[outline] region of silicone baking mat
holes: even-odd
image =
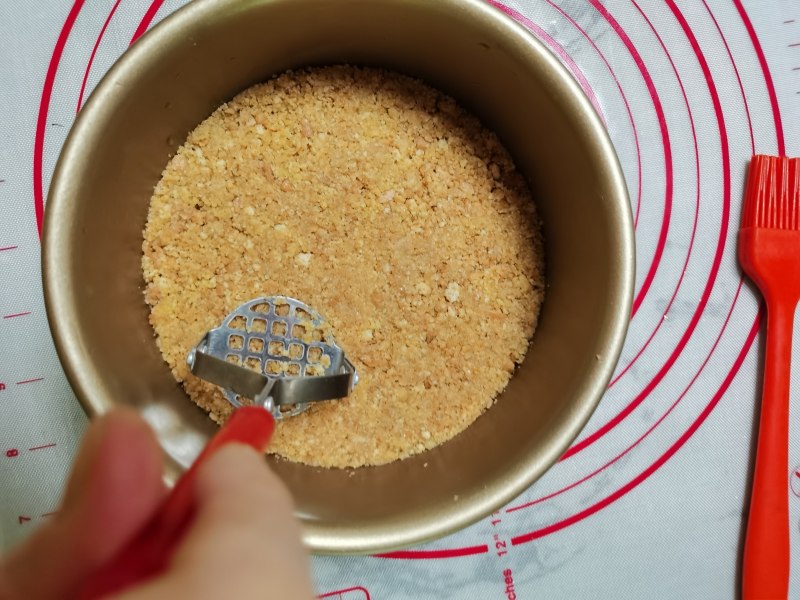
[[[498,513],[453,536],[388,557],[314,558],[314,576],[321,596],[344,600],[388,598],[734,598],[751,456],[751,440],[759,383],[759,299],[736,265],[735,248],[746,163],[753,152],[797,154],[800,150],[800,4],[787,0],[506,0],[494,4],[530,29],[556,53],[580,83],[604,119],[626,172],[636,224],[638,269],[631,327],[617,372],[594,417],[569,451],[540,481]],[[60,148],[83,101],[106,70],[134,39],[186,0],[56,0],[21,2],[0,1],[0,476],[0,538],[6,547],[21,539],[55,509],[63,481],[86,420],[61,371],[48,330],[41,293],[39,234],[48,184]],[[800,598],[800,401],[793,386],[793,438],[786,492],[791,499],[793,556],[792,597]]]

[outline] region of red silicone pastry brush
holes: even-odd
[[[739,234],[739,258],[742,268],[761,290],[767,309],[766,353],[764,367],[762,402],[750,510],[745,543],[743,569],[743,600],[786,599],[788,594],[790,562],[788,487],[790,472],[788,463],[790,374],[793,324],[795,308],[800,297],[800,159],[756,155],[750,165],[741,230]]]

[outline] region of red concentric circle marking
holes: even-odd
[[[673,199],[673,169],[671,143],[665,115],[660,99],[651,76],[641,56],[628,35],[602,4],[597,0],[589,0],[592,5],[612,27],[625,45],[633,58],[644,81],[656,112],[663,146],[666,174],[664,214],[654,257],[641,288],[634,299],[631,319],[636,315],[650,288],[662,258],[669,230]]]
[[[558,42],[543,29],[538,25],[514,9],[496,0],[484,0],[489,4],[506,14],[532,31],[536,36],[553,50],[562,60],[578,82],[603,122],[607,126],[606,118],[593,89],[585,75],[574,60]]]
[[[93,47],[86,67],[79,94],[76,110],[78,113],[83,103],[83,99],[91,68],[95,58],[97,51],[107,29],[118,7],[122,0],[116,0],[103,25]]]
[[[487,544],[469,547],[434,550],[417,550],[399,551],[374,555],[379,558],[404,559],[438,559],[459,557],[489,553]]]
[[[757,35],[750,19],[740,0],[732,0],[747,31],[756,54],[764,77],[772,110],[777,144],[778,154],[784,156],[786,152],[782,121],[779,104],[772,76],[764,53]]]
[[[710,402],[687,430],[650,466],[629,482],[607,497],[570,517],[543,528],[511,538],[512,545],[518,545],[535,540],[563,529],[584,519],[608,506],[634,489],[653,474],[674,455],[697,430],[713,410],[729,386],[742,364],[758,332],[759,326],[758,317],[752,327],[746,341],[735,362],[722,384]]]
[[[665,212],[659,241],[654,259],[649,269],[648,275],[642,288],[637,294],[639,304],[634,303],[632,319],[644,298],[660,263],[668,233],[672,196],[673,175],[671,165],[671,149],[668,137],[665,117],[659,101],[658,94],[641,57],[634,53],[635,49],[632,43],[626,45],[637,64],[650,93],[659,121],[664,148],[666,171],[666,179]],[[604,55],[581,27],[564,11],[549,0],[545,0],[557,10],[587,39],[606,65],[618,86],[631,122],[636,140],[637,157],[638,163],[639,195],[637,199],[637,221],[641,197],[641,185],[642,171],[639,150],[637,130],[625,95],[617,78]],[[546,36],[545,41],[549,40],[551,45],[556,43],[541,28],[519,13],[493,0],[487,0],[494,6],[499,8],[514,18],[519,20],[536,34]],[[626,368],[630,368],[642,354],[664,322],[662,318],[657,325],[655,330],[642,348]],[[687,265],[693,246],[698,213],[696,209],[694,225],[686,261]],[[681,274],[675,291],[667,309],[672,305],[684,278],[685,269]],[[682,93],[688,109],[688,102],[682,83],[678,77]],[[695,155],[697,156],[697,141],[692,122],[693,138],[695,146]],[[670,61],[677,76],[677,72],[671,57],[667,52]],[[557,45],[558,54],[563,56],[563,49]],[[623,375],[621,374],[610,384],[612,385]],[[592,89],[587,82],[582,87]],[[620,38],[625,44],[625,39],[620,34]],[[698,187],[698,205],[699,203],[699,185]]]
[[[685,277],[686,270],[693,251],[699,214],[701,195],[701,184],[698,140],[693,116],[684,85],[672,57],[659,33],[649,18],[634,1],[634,5],[647,23],[650,29],[656,37],[668,60],[679,84],[679,88],[687,110],[692,136],[695,156],[696,172],[696,196],[694,217],[687,255],[675,289],[663,313],[668,314],[679,292]],[[609,384],[609,388],[613,387],[634,365],[643,354],[665,322],[662,317],[657,323],[652,333],[634,357]]]
[[[636,487],[665,463],[695,432],[715,407],[738,371],[758,332],[761,316],[760,311],[754,321],[750,333],[735,362],[716,394],[686,432],[655,462],[627,484],[599,502],[568,518],[543,528],[512,538],[512,545],[517,545],[537,539],[580,521],[604,508]],[[708,64],[688,23],[673,0],[665,0],[684,31],[699,61],[710,91],[720,133],[724,174],[723,185],[726,192],[723,207],[723,221],[727,220],[726,213],[729,209],[730,179],[729,151],[724,119],[719,98]],[[598,0],[590,0],[593,4]]]
[[[604,508],[636,487],[662,466],[692,436],[713,410],[739,370],[756,337],[759,328],[761,313],[756,316],[750,331],[738,356],[716,394],[694,422],[674,444],[655,462],[627,484],[603,500],[569,518],[542,529],[523,535],[512,538],[512,545],[518,545],[548,535],[580,521]],[[725,213],[730,208],[730,167],[726,133],[718,96],[708,66],[690,27],[672,0],[667,0],[669,6],[675,15],[688,38],[702,68],[711,92],[723,147],[723,161],[724,185],[727,189],[726,201],[723,207],[723,221],[727,221]],[[776,127],[776,134],[782,145],[783,135],[780,114],[775,117]],[[774,94],[768,70],[765,70],[765,78],[773,96]],[[762,69],[766,69],[766,63],[762,62]],[[704,367],[711,355],[710,353],[703,365]],[[740,280],[737,297],[742,284]],[[737,301],[735,297],[731,311]],[[718,260],[714,263],[718,270]],[[718,247],[717,256],[722,249]]]
[[[690,105],[683,82],[675,64],[662,38],[648,17],[634,1],[635,5],[657,39],[669,61],[678,82],[686,108],[692,133],[696,168],[696,195],[694,219],[688,251],[678,283],[664,312],[668,313],[677,296],[683,282],[694,244],[699,212],[701,193],[701,187],[699,151],[695,125]],[[721,338],[727,326],[739,295],[742,284],[741,280],[737,291],[725,320],[717,338],[706,358],[684,391],[679,397],[657,421],[642,435],[623,451],[599,468],[579,480],[544,497],[510,508],[505,512],[513,512],[539,503],[545,500],[559,495],[594,477],[615,463],[637,446],[672,412],[700,375],[709,361]],[[641,349],[634,358],[614,380],[609,387],[613,386],[633,365],[650,343],[664,322],[663,318],[658,323],[655,329]]]
[[[642,196],[642,180],[643,180],[641,155],[638,131],[627,96],[624,91],[620,82],[605,55],[584,29],[567,13],[559,6],[555,4],[552,0],[546,0],[547,3],[561,14],[584,37],[601,59],[615,83],[623,102],[632,130],[636,155],[637,165],[637,195],[634,219],[634,229],[638,228],[638,222],[640,213]]]
[[[45,136],[47,120],[54,83],[63,52],[65,46],[79,13],[83,7],[85,0],[75,0],[73,5],[62,27],[51,57],[42,91],[35,132],[33,162],[33,195],[37,232],[40,239],[42,230],[44,213],[43,175],[43,157]],[[154,0],[144,15],[131,40],[131,44],[145,32],[151,23],[164,0]],[[94,56],[94,51],[90,59],[90,65]],[[83,85],[81,91],[81,96],[84,90]],[[85,75],[88,77],[88,67]],[[115,4],[112,14],[116,8]]]
[[[599,474],[618,461],[637,446],[656,429],[678,405],[693,386],[710,360],[719,343],[730,320],[743,285],[743,280],[740,280],[735,296],[722,327],[714,343],[705,358],[699,369],[677,399],[672,403],[661,417],[656,421],[638,438],[628,447],[602,466],[579,480],[557,491],[535,500],[513,507],[506,509],[505,513],[511,513],[540,503],[545,500],[550,499],[578,486]]]
[[[711,10],[706,0],[701,0],[707,12],[711,18],[722,41],[730,61],[733,67],[734,71],[743,101],[745,112],[747,117],[751,146],[751,152],[755,155],[755,141],[751,116],[749,108],[749,104],[747,98],[739,71],[726,38],[715,16]]]
[[[149,7],[134,33],[129,44],[132,44],[146,32],[165,0],[154,0]]]
[[[718,125],[722,151],[723,181],[723,210],[717,246],[711,272],[700,300],[687,329],[684,333],[673,351],[654,377],[647,385],[624,409],[594,432],[575,444],[560,459],[565,460],[587,448],[620,423],[644,401],[661,381],[674,364],[687,344],[699,322],[712,291],[722,259],[728,227],[730,207],[730,168],[728,142],[724,119],[720,102],[710,71],[691,30],[686,23],[686,33],[698,58],[711,94]],[[634,57],[643,74],[647,72],[641,58],[630,39],[616,20],[597,0],[589,0],[612,27],[617,32]],[[651,79],[648,87],[658,99]],[[660,119],[664,117],[660,102],[658,103]],[[669,144],[668,137],[664,137],[665,143]],[[665,121],[660,125],[666,129]],[[665,155],[669,153],[665,147]],[[671,174],[671,162],[669,168]]]
[[[44,212],[43,183],[43,152],[48,113],[56,75],[66,42],[85,0],[75,0],[59,34],[49,63],[41,96],[34,141],[33,168],[33,191],[37,233],[41,238]]]
[[[660,263],[668,234],[673,196],[673,176],[671,147],[663,109],[652,79],[641,57],[621,27],[616,33],[622,38],[642,75],[656,111],[664,149],[666,174],[664,215],[654,258],[643,283],[634,300],[631,318],[636,314],[648,292]],[[573,73],[592,103],[602,115],[593,89],[574,61],[555,40],[540,27],[519,12],[495,0],[485,0],[490,4],[520,22],[545,41],[564,61]],[[602,13],[602,5],[598,10]]]

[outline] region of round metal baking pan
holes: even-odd
[[[169,17],[135,43],[102,80],[82,110],[64,146],[49,192],[43,240],[43,271],[46,306],[58,353],[75,392],[89,414],[99,414],[118,404],[135,407],[152,424],[165,451],[167,479],[175,480],[217,428],[176,385],[156,346],[142,294],[141,242],[150,196],[166,162],[191,129],[237,92],[287,69],[310,65],[344,63],[385,67],[416,76],[450,94],[498,133],[532,186],[544,227],[548,288],[537,331],[529,353],[495,406],[449,443],[407,460],[353,471],[320,469],[267,458],[293,493],[308,546],[319,553],[369,553],[392,550],[449,534],[493,512],[531,485],[562,454],[587,421],[606,388],[621,349],[630,313],[634,274],[634,238],[628,195],[616,155],[598,116],[575,82],[549,51],[518,24],[480,0],[195,0]]]

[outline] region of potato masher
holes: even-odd
[[[187,361],[196,376],[222,387],[226,398],[237,408],[179,480],[160,508],[139,534],[110,561],[85,581],[75,596],[80,600],[99,600],[150,578],[166,569],[177,546],[194,517],[194,487],[198,468],[223,446],[232,443],[245,444],[261,452],[267,448],[276,420],[301,413],[317,401],[340,399],[348,395],[358,380],[355,369],[335,342],[327,322],[320,314],[296,299],[279,296],[257,298],[245,303],[226,316],[220,326],[209,331],[190,352]]]

